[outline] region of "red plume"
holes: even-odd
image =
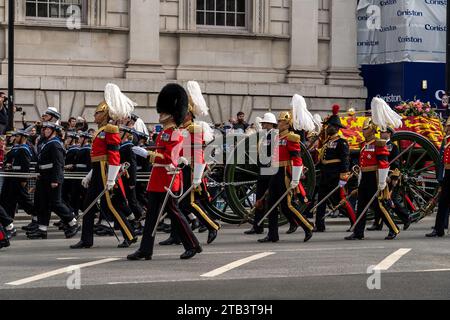
[[[333,115],[338,115],[338,114],[340,110],[340,106],[338,104],[334,104],[336,105],[333,105],[332,109]]]

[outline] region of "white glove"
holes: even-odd
[[[299,184],[303,169],[303,166],[293,166],[292,169],[292,177],[290,187],[293,189],[297,188]]]
[[[194,165],[193,179],[192,183],[194,187],[198,187],[201,183],[204,170],[205,170],[206,164],[199,164],[197,163],[195,164]]]
[[[92,172],[94,171],[91,170],[86,177],[82,179],[81,183],[84,188],[86,189],[88,188],[91,181],[92,176]]]
[[[114,187],[116,183],[116,179],[121,167],[122,166],[117,166],[109,165],[108,168],[108,177],[107,179],[106,186],[108,190],[112,190]]]
[[[385,168],[387,169],[378,169],[378,190],[382,191],[386,188],[387,184],[386,180],[387,180],[388,175],[389,171],[389,168]]]
[[[343,188],[344,187],[345,187],[347,183],[348,182],[344,180],[340,180],[339,183],[339,187]]]
[[[137,155],[141,157],[146,158],[150,155],[149,154],[147,150],[141,147],[136,146],[135,145],[132,149],[133,152]]]
[[[180,157],[178,160],[178,165],[181,166],[179,165],[184,164],[186,167],[189,163],[189,161],[184,157]]]

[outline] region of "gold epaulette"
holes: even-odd
[[[109,124],[107,126],[106,124],[104,131],[107,133],[119,133],[119,127],[115,125]]]
[[[301,140],[300,136],[294,133],[295,132],[290,132],[287,136],[287,140],[292,142],[299,143]]]
[[[382,147],[386,146],[387,142],[386,140],[381,139],[377,139],[375,142],[375,146],[378,147]]]
[[[187,127],[188,132],[192,134],[193,133],[200,133],[202,131],[202,127],[198,125],[194,124],[192,124]]]

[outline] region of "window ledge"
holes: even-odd
[[[127,27],[98,26],[92,26],[85,23],[81,23],[81,29],[69,29],[66,24],[66,21],[61,21],[61,19],[51,20],[53,19],[40,19],[36,20],[32,19],[27,19],[26,21],[20,22],[15,22],[15,27],[35,28],[50,29],[64,29],[68,31],[108,31],[125,32],[129,32],[129,28]],[[7,23],[2,23],[1,25],[7,28],[8,24]]]
[[[268,39],[281,39],[285,40],[290,39],[290,35],[263,34],[252,33],[252,32],[245,30],[223,29],[224,30],[213,29],[215,30],[207,29],[201,29],[197,30],[179,30],[175,31],[163,30],[160,31],[161,34],[174,34],[185,35],[206,36],[210,36],[233,37],[237,37],[253,39],[255,38]]]

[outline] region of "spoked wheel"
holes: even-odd
[[[439,161],[439,153],[435,146],[427,139],[419,134],[406,131],[395,132],[391,140],[398,145],[400,153],[408,149],[399,159],[399,169],[401,173],[400,182],[399,193],[401,197],[403,206],[408,210],[413,221],[417,221],[432,213],[436,206],[440,192],[439,183],[437,180]],[[401,223],[391,208],[387,208],[394,217],[397,223]]]
[[[237,143],[234,152],[228,158],[227,164],[225,168],[225,181],[226,185],[225,190],[228,202],[233,212],[241,218],[241,223],[246,222],[253,223],[254,215],[254,205],[256,201],[256,181],[259,174],[259,169],[254,155],[256,155],[257,143],[255,137],[248,137]],[[304,175],[301,181],[307,193],[308,198],[312,199],[316,181],[316,176],[313,159],[302,143],[302,156],[304,168]],[[287,224],[287,221],[284,215],[280,215],[279,220],[279,225]],[[305,210],[308,205],[302,204],[301,211]],[[238,153],[243,150],[244,156]]]

